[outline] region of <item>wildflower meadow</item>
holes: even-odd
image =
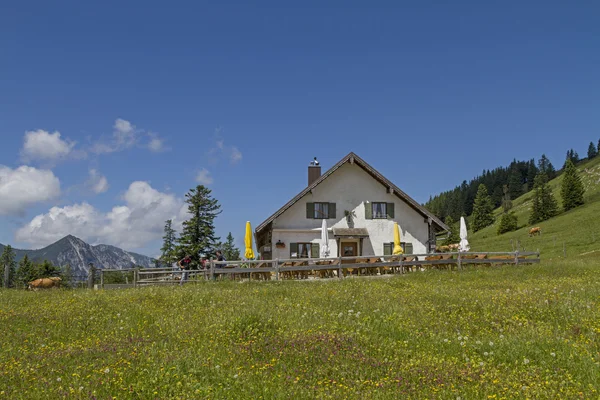
[[[312,282],[291,281],[275,282],[209,282],[181,287],[149,287],[113,291],[55,290],[32,292],[13,290],[0,291],[0,399],[72,398],[77,399],[164,399],[169,398],[248,399],[348,399],[441,398],[445,399],[598,398],[600,385],[600,265],[582,260],[528,266],[481,267],[462,271],[430,271],[390,277],[358,278]]]

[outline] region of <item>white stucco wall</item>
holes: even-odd
[[[387,193],[387,188],[373,178],[358,165],[346,163],[320,184],[310,193],[279,216],[273,223],[272,247],[273,252],[272,258],[287,259],[290,255],[290,243],[297,242],[320,242],[321,219],[306,219],[306,203],[313,202],[325,202],[336,203],[336,219],[327,219],[328,228],[347,228],[348,224],[344,215],[344,210],[354,210],[355,214],[354,223],[354,228],[367,228],[370,237],[363,240],[363,255],[383,255],[383,244],[393,242],[393,222],[398,222],[401,232],[401,241],[413,244],[413,253],[426,253],[426,243],[428,239],[428,226],[423,216],[394,194]],[[365,219],[364,201],[395,203],[395,219]],[[337,256],[337,243],[330,230],[329,239],[329,244],[332,256]],[[313,228],[314,232],[292,232],[284,230],[295,229],[302,230]],[[275,243],[280,240],[287,246],[283,249],[275,247]]]

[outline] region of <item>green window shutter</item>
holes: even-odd
[[[391,219],[394,219],[395,217],[395,204],[393,203],[387,203],[386,207],[387,211],[387,217]]]
[[[413,254],[413,244],[411,243],[404,243],[404,248],[403,250],[404,254]]]
[[[336,203],[329,203],[329,216],[327,216],[331,219],[336,219]]]
[[[314,203],[306,203],[306,218],[309,219],[314,219]]]
[[[311,246],[311,258],[319,258],[320,254],[320,248],[319,243],[312,243]]]
[[[388,255],[392,255],[393,245],[393,243],[384,243],[383,246],[383,254],[384,256]]]
[[[297,255],[298,251],[298,243],[290,243],[290,258],[291,258],[295,257],[293,255],[295,252]]]
[[[366,202],[364,203],[365,207],[365,219],[372,219],[372,203],[370,202]]]

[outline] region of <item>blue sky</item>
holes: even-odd
[[[106,242],[151,255],[157,255],[163,216],[180,217],[181,197],[200,180],[207,183],[224,208],[216,224],[220,236],[232,231],[241,246],[246,219],[256,226],[306,186],[306,165],[316,155],[325,169],[353,150],[419,202],[487,169],[546,153],[557,167],[561,165],[567,149],[573,147],[584,156],[589,142],[600,139],[600,4],[593,2],[504,2],[491,5],[486,2],[301,2],[288,7],[281,2],[66,2],[25,1],[0,4],[0,206],[0,242],[23,247],[40,247],[69,232],[91,242]]]

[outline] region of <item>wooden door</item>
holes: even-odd
[[[355,242],[342,242],[341,249],[341,256],[344,257],[353,257],[358,256],[358,244]]]

